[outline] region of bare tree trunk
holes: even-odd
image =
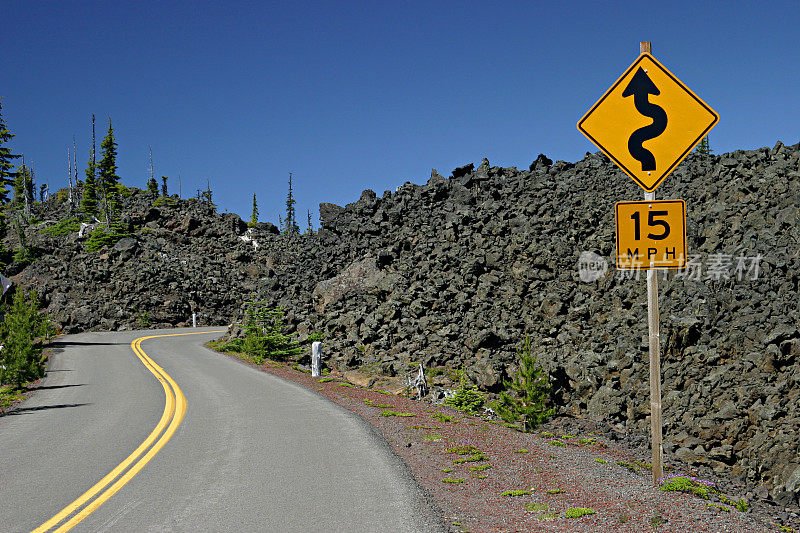
[[[154,178],[154,169],[152,151],[152,149],[149,145],[149,156],[150,160],[149,171],[150,179],[153,180]]]
[[[24,193],[25,203],[24,212],[27,220],[30,216],[35,197],[34,196],[34,191],[35,187],[34,180],[34,172],[33,161],[31,161],[31,165],[29,168],[29,173],[30,179],[24,183]]]
[[[68,162],[69,172],[68,179],[69,183],[68,196],[68,216],[72,216],[74,212],[73,180],[72,179],[73,170],[72,167],[72,155],[68,147]],[[75,137],[73,137],[73,151],[76,147],[75,144]]]
[[[68,146],[68,179],[69,183],[68,196],[68,216],[72,216],[72,207],[73,203],[72,190],[72,155]]]
[[[74,167],[75,186],[77,189],[78,183],[78,174],[77,157],[77,153],[75,139],[73,136],[73,158],[74,162],[73,169]]]

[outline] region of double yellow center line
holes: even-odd
[[[131,348],[145,366],[163,386],[165,397],[165,405],[163,413],[157,425],[144,441],[121,463],[81,496],[36,529],[34,533],[50,531],[67,532],[97,509],[134,477],[164,446],[176,432],[185,414],[187,405],[186,399],[177,383],[141,349],[141,343],[148,339],[209,333],[220,333],[224,330],[210,331],[146,336],[135,339],[131,344]]]

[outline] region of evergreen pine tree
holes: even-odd
[[[14,169],[13,160],[21,156],[12,153],[10,148],[4,145],[10,141],[15,135],[8,130],[2,115],[2,100],[0,97],[0,267],[4,267],[9,257],[2,240],[7,234],[8,226],[6,218],[6,212],[2,207],[10,202],[9,193],[9,187],[13,186],[17,175],[13,170]]]
[[[162,185],[161,188],[162,196],[168,196],[168,189],[167,184],[168,178],[167,176],[163,176],[161,177],[162,181]]]
[[[209,204],[213,207],[213,203],[212,199],[213,195],[212,191],[210,187],[210,180],[207,179],[207,187],[201,194],[201,199]]]
[[[255,227],[258,223],[258,211],[257,204],[256,195],[254,192],[253,197],[252,211],[251,218],[248,224],[249,227]]]
[[[19,288],[14,294],[11,307],[5,314],[3,322],[0,326],[0,342],[3,346],[0,357],[0,383],[9,383],[19,388],[27,382],[40,378],[44,375],[46,356],[42,356],[42,343],[53,334],[54,329],[47,316],[39,312],[39,302],[35,289],[29,292]]]
[[[99,182],[104,201],[104,206],[106,222],[110,227],[112,218],[119,212],[120,207],[119,190],[118,186],[120,177],[116,175],[117,168],[116,164],[117,148],[117,144],[114,138],[114,134],[111,120],[109,117],[107,134],[101,143],[101,158],[97,165],[99,177]]]
[[[13,184],[14,196],[13,204],[19,208],[25,207],[26,185],[31,181],[30,176],[30,170],[25,164],[23,158],[23,163],[18,167],[19,169],[15,176]]]
[[[0,97],[0,205],[6,205],[9,201],[9,191],[8,187],[13,184],[17,173],[12,171],[14,167],[13,160],[17,159],[21,156],[12,153],[10,148],[4,145],[10,141],[15,135],[8,130],[2,115],[2,100]],[[1,222],[2,229],[5,229],[5,223]],[[0,237],[4,236],[4,232]]]
[[[708,136],[705,136],[698,145],[696,149],[697,152],[706,155],[710,155],[712,152],[710,145]]]
[[[514,423],[522,421],[522,432],[529,432],[533,430],[555,413],[555,408],[547,408],[550,391],[547,374],[531,353],[531,339],[526,335],[517,354],[520,360],[520,369],[511,381],[503,380],[503,385],[506,390],[500,392],[498,401],[493,406],[498,415],[507,422]]]
[[[309,209],[307,212],[307,223],[306,234],[310,234],[314,232],[313,231],[312,218],[311,213]]]
[[[25,203],[25,215],[30,217],[32,207],[35,200],[35,177],[34,172],[33,163],[31,163],[30,171],[26,177],[24,181]]]
[[[159,196],[158,195],[159,190],[157,180],[153,177],[151,177],[148,181],[147,185],[148,187],[148,191],[155,196]]]
[[[286,203],[286,218],[283,224],[283,229],[284,233],[299,233],[299,227],[296,222],[295,209],[294,205],[296,202],[293,197],[292,174],[290,171],[289,176],[289,188]]]
[[[14,254],[13,260],[18,263],[25,263],[33,260],[33,256],[31,248],[28,245],[26,235],[20,219],[21,217],[16,220],[15,221],[14,225],[19,243],[19,245]]]
[[[85,180],[83,190],[83,195],[81,205],[82,211],[89,217],[95,216],[97,209],[97,189],[96,176],[97,172],[96,153],[95,126],[95,116],[92,114],[92,144],[89,159],[85,173]]]

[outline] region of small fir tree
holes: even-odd
[[[27,183],[31,181],[30,174],[30,169],[25,164],[23,159],[23,162],[16,174],[13,185],[14,195],[14,205],[21,208],[25,205],[26,189]]]
[[[257,206],[256,193],[253,194],[252,211],[251,218],[248,224],[248,227],[255,227],[258,223],[258,210]]]
[[[167,176],[163,176],[161,177],[162,181],[161,192],[164,197],[168,196],[168,189],[167,184],[168,178]]]
[[[306,234],[309,235],[313,233],[313,229],[311,211],[307,209],[307,223]]]
[[[521,366],[512,381],[504,380],[503,385],[506,390],[499,392],[499,399],[493,406],[498,415],[504,420],[511,423],[522,422],[522,432],[531,432],[555,413],[555,408],[548,408],[547,404],[549,400],[550,390],[547,374],[537,361],[535,356],[531,354],[531,339],[526,335],[517,353]]]
[[[9,188],[14,186],[18,172],[14,171],[14,161],[22,156],[12,153],[10,148],[6,145],[15,135],[9,131],[2,115],[2,98],[0,98],[0,268],[4,268],[6,264],[10,259],[9,254],[2,240],[8,234],[8,223],[6,217],[6,210],[1,208],[10,202],[9,194],[10,192]]]
[[[705,136],[698,145],[696,149],[697,152],[706,155],[712,155],[712,149],[711,149],[708,136]]]
[[[14,224],[19,244],[13,256],[13,260],[18,263],[27,263],[33,260],[33,254],[31,249],[28,245],[26,235],[21,220],[17,219]]]
[[[111,120],[109,117],[107,134],[101,143],[101,158],[97,165],[100,187],[104,201],[104,208],[106,219],[106,223],[110,225],[112,216],[118,213],[120,208],[119,189],[119,176],[116,174],[117,170],[116,159],[117,155],[117,143],[115,140]]]
[[[159,190],[158,184],[155,178],[151,177],[148,181],[147,185],[148,187],[148,191],[154,196],[158,196]]]
[[[8,187],[13,185],[18,172],[13,172],[14,166],[13,161],[21,156],[11,152],[11,149],[5,146],[15,135],[8,130],[2,115],[2,98],[0,98],[0,205],[6,205],[9,201],[9,191]],[[5,228],[5,223],[2,227]]]
[[[81,204],[81,210],[85,213],[87,217],[93,217],[97,212],[97,183],[96,179],[97,173],[96,150],[95,125],[95,117],[93,113],[92,118],[92,144],[89,159],[85,173],[85,179]]]
[[[0,383],[8,383],[20,389],[27,382],[43,377],[45,371],[46,356],[42,356],[42,344],[54,333],[54,329],[47,315],[40,313],[38,296],[35,290],[28,291],[18,288],[14,294],[11,306],[5,314],[3,322],[0,326],[0,342],[3,346],[0,356]]]
[[[302,349],[297,342],[293,341],[290,335],[286,335],[282,332],[284,313],[281,308],[269,308],[266,303],[253,298],[247,305],[247,318],[243,328],[245,332],[245,336],[241,346],[242,351],[251,356],[252,360],[258,364],[262,364],[265,358],[276,360],[283,360],[301,353]]]
[[[289,188],[286,203],[286,218],[282,224],[284,233],[299,233],[299,226],[297,225],[295,213],[295,204],[296,202],[293,197],[292,173],[290,171],[289,176]]]
[[[203,191],[202,192],[200,196],[202,200],[212,205],[213,207],[213,200],[212,202],[213,195],[212,191],[210,187],[210,180],[207,180],[207,188]]]

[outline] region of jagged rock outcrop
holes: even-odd
[[[28,229],[42,256],[14,279],[37,285],[49,309],[66,331],[140,326],[143,312],[152,324],[185,325],[196,310],[206,323],[227,323],[239,316],[250,293],[287,310],[288,326],[302,337],[313,331],[324,332],[329,366],[372,368],[389,375],[403,374],[412,362],[432,367],[464,368],[468,377],[487,391],[496,391],[516,366],[515,349],[525,332],[531,336],[535,352],[551,374],[560,411],[646,432],[649,404],[645,278],[633,279],[614,270],[614,201],[642,199],[641,188],[597,152],[574,164],[539,156],[527,170],[468,164],[445,178],[434,171],[425,186],[408,183],[380,197],[368,189],[357,202],[344,206],[321,204],[321,230],[309,236],[279,235],[267,227],[248,230],[235,215],[215,215],[206,204],[197,202],[153,208],[145,192],[134,194],[129,208],[132,224],[143,229],[109,249],[90,255],[73,236],[52,243]],[[778,501],[792,501],[800,492],[800,457],[796,449],[800,422],[800,218],[800,146],[777,146],[710,157],[692,153],[658,190],[658,197],[686,199],[691,268],[660,278],[664,432],[666,448],[682,459],[766,485]],[[605,259],[608,269],[594,282],[581,281],[577,259],[587,250]]]

